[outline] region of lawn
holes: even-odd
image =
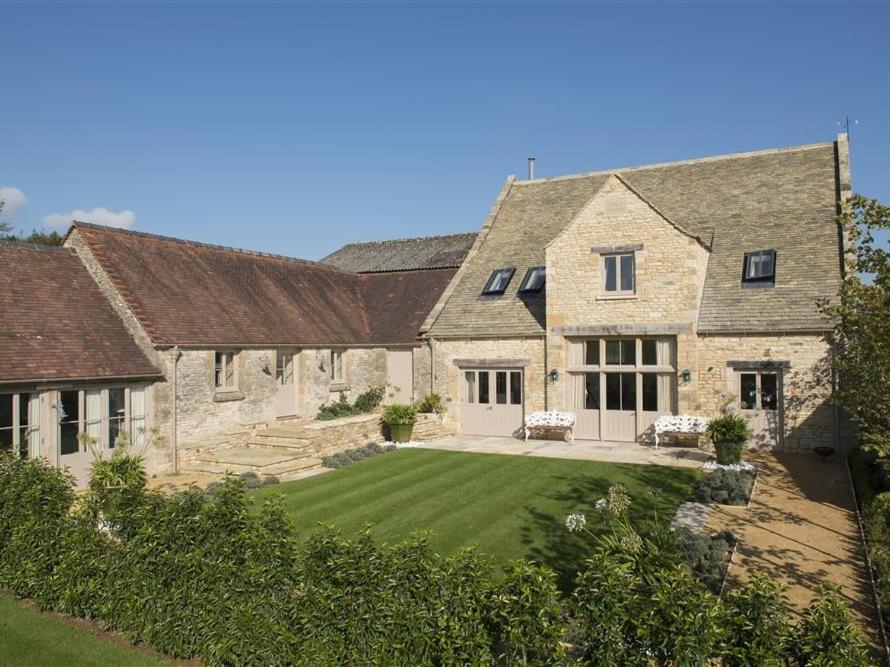
[[[522,556],[550,566],[559,573],[562,585],[567,586],[592,547],[590,537],[568,533],[563,524],[566,514],[583,511],[588,517],[588,527],[595,531],[602,529],[592,505],[616,482],[624,485],[633,499],[631,517],[635,522],[657,516],[659,521],[669,522],[679,504],[689,499],[699,471],[691,469],[531,457],[439,451],[424,449],[403,449],[354,464],[324,475],[263,488],[255,493],[260,498],[281,493],[300,534],[307,535],[319,528],[319,523],[336,526],[345,536],[354,535],[369,523],[376,539],[390,544],[400,542],[416,531],[430,531],[432,547],[440,553],[449,553],[474,543],[500,563]]]
[[[20,601],[5,595],[0,595],[0,665],[17,667],[32,666],[63,665],[73,667],[124,665],[136,667],[165,665],[170,663],[162,661],[151,656],[115,643],[109,639],[98,637],[85,630],[72,627],[57,618],[28,608]]]

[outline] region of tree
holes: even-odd
[[[821,303],[822,312],[830,319],[832,329],[827,341],[833,346],[838,377],[837,399],[859,428],[863,446],[881,456],[890,456],[890,253],[879,245],[874,236],[875,230],[890,229],[890,207],[860,195],[853,195],[838,219],[850,242],[846,257],[847,270],[837,301]]]
[[[11,226],[7,223],[1,220],[0,221],[0,239],[10,236],[11,230]],[[0,199],[0,212],[1,214],[5,204],[4,200]]]

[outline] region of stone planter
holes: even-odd
[[[410,441],[414,424],[387,424],[390,431],[390,437],[392,442],[401,443]]]
[[[724,465],[739,463],[741,459],[741,454],[744,447],[744,442],[714,442],[717,462]]]

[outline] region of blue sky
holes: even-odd
[[[890,203],[890,4],[562,3],[457,3],[218,4],[200,3],[3,4],[0,25],[0,70],[2,74],[0,185],[19,189],[27,200],[4,218],[27,231],[77,210],[143,231],[315,259],[350,241],[477,230],[509,172],[524,176],[527,155],[536,155],[539,177],[830,140],[847,114],[860,121],[852,130],[854,189]]]

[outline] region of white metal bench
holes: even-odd
[[[655,449],[659,444],[659,437],[664,435],[681,436],[694,436],[697,438],[704,434],[709,423],[710,419],[706,417],[691,415],[667,415],[658,418],[653,425],[655,436]]]
[[[573,441],[573,432],[576,421],[576,414],[571,412],[551,411],[537,411],[526,415],[524,426],[524,439],[527,441],[532,430],[539,431],[550,431],[554,430],[566,433],[570,442]]]

